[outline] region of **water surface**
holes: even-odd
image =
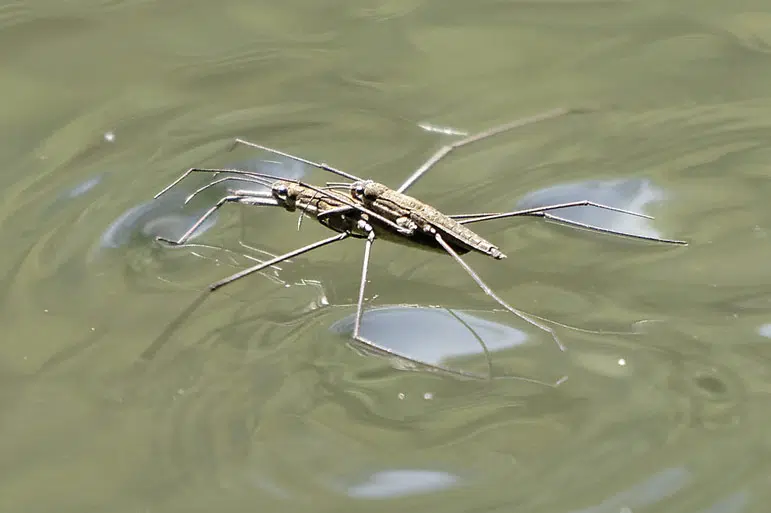
[[[745,513],[767,511],[771,298],[769,178],[771,127],[771,7],[753,0],[465,2],[455,0],[183,2],[10,2],[0,9],[0,47],[2,51],[0,149],[3,154],[0,269],[3,339],[1,359],[0,506],[6,511],[392,511],[403,508],[425,511]],[[229,151],[234,136],[257,141],[396,186],[436,149],[467,133],[559,106],[590,108],[590,112],[544,122],[459,150],[427,174],[409,192],[450,213],[515,209],[525,204],[591,199],[656,216],[644,222],[588,210],[565,212],[573,220],[635,233],[690,240],[685,249],[629,241],[524,217],[474,226],[510,256],[503,262],[472,255],[467,262],[511,305],[549,320],[569,350],[560,353],[548,335],[499,310],[450,258],[375,242],[367,304],[384,308],[363,319],[365,332],[406,355],[495,375],[495,380],[462,380],[362,351],[348,340],[363,252],[361,241],[346,241],[275,266],[190,308],[207,284],[261,260],[325,237],[323,228],[278,209],[225,206],[187,248],[169,248],[154,241],[157,234],[178,234],[223,191],[211,190],[183,209],[178,202],[204,179],[193,179],[174,194],[153,202],[154,194],[190,166],[260,165],[321,184],[331,176],[241,148]],[[454,328],[445,311],[459,312],[493,347],[487,360],[467,326]]]

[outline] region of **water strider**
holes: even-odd
[[[174,245],[183,245],[202,223],[225,203],[232,202],[249,205],[278,206],[290,211],[300,210],[302,216],[307,214],[337,234],[294,250],[234,274],[210,285],[209,293],[243,277],[299,255],[350,237],[364,239],[365,244],[353,333],[353,339],[384,353],[422,365],[459,375],[476,378],[480,376],[435,365],[431,365],[406,357],[361,336],[361,322],[366,281],[372,246],[377,238],[449,255],[464,269],[483,291],[505,309],[530,324],[550,334],[560,349],[564,351],[565,347],[554,330],[511,306],[498,296],[460,256],[472,252],[480,253],[498,260],[506,258],[499,248],[465,226],[472,223],[519,216],[538,216],[566,222],[550,213],[556,210],[579,206],[593,207],[651,219],[651,216],[589,201],[576,201],[532,208],[510,212],[446,215],[430,205],[405,194],[410,187],[452,150],[515,128],[569,114],[574,110],[555,109],[534,116],[517,120],[458,140],[439,149],[396,189],[373,181],[360,178],[323,163],[319,163],[241,139],[236,139],[235,143],[255,148],[307,164],[345,178],[349,182],[329,182],[323,187],[270,175],[234,169],[191,168],[155,196],[161,196],[194,171],[229,175],[205,185],[188,196],[187,201],[206,189],[222,182],[252,182],[270,187],[270,191],[252,191],[233,188],[213,206],[178,240],[158,239]],[[671,244],[686,245],[684,241],[628,234],[567,221],[568,223],[616,235]]]

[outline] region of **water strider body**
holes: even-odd
[[[339,233],[346,233],[355,238],[366,238],[368,234],[358,226],[360,221],[368,222],[379,238],[403,245],[444,253],[444,249],[430,232],[435,229],[443,234],[453,249],[460,255],[474,251],[499,259],[507,258],[496,246],[455,220],[429,205],[410,196],[397,192],[382,184],[370,180],[358,181],[342,190],[327,189],[292,180],[279,180],[271,184],[270,192],[242,190],[232,190],[225,200],[246,204],[279,206],[290,212],[299,211],[315,219],[324,226]],[[238,175],[219,179],[194,192],[188,200],[205,189],[225,181],[245,181]],[[270,175],[259,175],[249,172],[249,179],[265,179]],[[162,240],[179,245],[188,239],[184,236],[176,241]],[[187,232],[191,235],[202,222],[203,218]],[[210,170],[214,172],[227,172],[234,173],[239,170]]]
[[[229,201],[248,205],[279,206],[291,212],[299,210],[333,231],[335,235],[289,252],[241,271],[212,284],[208,290],[213,291],[238,279],[299,255],[350,237],[366,240],[356,310],[353,338],[381,352],[424,366],[467,377],[480,378],[479,375],[458,371],[406,357],[361,336],[360,330],[370,253],[375,239],[381,239],[449,255],[464,269],[483,291],[505,309],[531,325],[549,333],[561,351],[565,349],[554,330],[511,306],[496,294],[460,256],[472,252],[484,254],[498,260],[507,258],[496,246],[466,227],[465,224],[519,216],[537,216],[617,235],[668,243],[686,244],[682,241],[626,234],[571,222],[552,215],[550,211],[579,206],[590,206],[646,218],[650,216],[588,201],[576,201],[509,212],[448,215],[404,192],[440,160],[456,148],[518,127],[568,114],[567,109],[557,109],[522,119],[461,139],[441,148],[425,162],[397,189],[352,175],[330,166],[241,139],[236,139],[236,144],[241,144],[286,157],[343,177],[350,182],[327,183],[324,187],[270,175],[234,169],[190,169],[159,193],[158,197],[193,172],[225,173],[230,175],[212,182],[194,192],[188,200],[205,189],[223,182],[253,182],[270,187],[270,191],[259,191],[232,189],[202,216],[178,241],[160,239],[175,245],[184,244],[191,234],[216,210]]]
[[[441,233],[449,245],[460,255],[473,251],[487,255],[495,259],[503,259],[507,257],[498,247],[435,208],[417,199],[394,190],[378,182],[367,180],[353,183],[350,188],[352,198],[368,209],[394,221],[394,223],[408,231],[405,235],[392,233],[386,229],[382,234],[378,233],[378,237],[400,244],[414,246],[443,253],[447,252],[436,240],[433,231]]]

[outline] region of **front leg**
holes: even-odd
[[[173,245],[183,245],[202,224],[221,207],[226,203],[231,202],[236,202],[240,200],[242,196],[234,195],[229,195],[222,198],[206,212],[176,241],[159,236],[155,239]]]
[[[350,206],[344,206],[323,211],[317,214],[316,218],[320,224],[334,231],[342,233],[347,233],[352,237],[361,239],[369,237],[369,232],[364,231],[360,226],[360,222],[369,220],[367,214],[362,213],[354,207]]]

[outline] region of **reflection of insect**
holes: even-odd
[[[495,259],[502,259],[506,256],[495,246],[466,227],[469,223],[519,216],[537,216],[563,221],[549,212],[570,207],[589,206],[646,218],[650,216],[588,201],[577,201],[502,213],[446,215],[427,204],[404,194],[423,174],[454,149],[514,128],[568,114],[567,109],[556,109],[532,117],[518,120],[462,139],[442,148],[424,163],[396,190],[370,180],[365,180],[335,168],[240,139],[235,142],[295,160],[341,176],[350,182],[331,182],[321,187],[264,174],[232,169],[190,169],[157,195],[161,195],[194,171],[228,174],[195,191],[188,200],[203,190],[222,182],[253,182],[272,187],[270,192],[231,189],[178,240],[160,239],[172,244],[184,244],[191,234],[215,211],[227,202],[268,206],[281,206],[290,211],[298,210],[314,218],[337,234],[246,269],[211,285],[211,291],[277,263],[349,237],[366,239],[353,334],[354,339],[385,353],[411,360],[361,336],[360,330],[365,287],[371,249],[376,238],[448,254],[467,272],[483,291],[509,312],[550,334],[561,350],[565,348],[552,329],[507,304],[484,282],[460,256],[470,252],[482,253]],[[600,229],[607,233],[674,244],[686,244],[681,241],[634,235]],[[469,375],[434,365],[429,366],[457,374]],[[427,365],[413,359],[416,364]]]

